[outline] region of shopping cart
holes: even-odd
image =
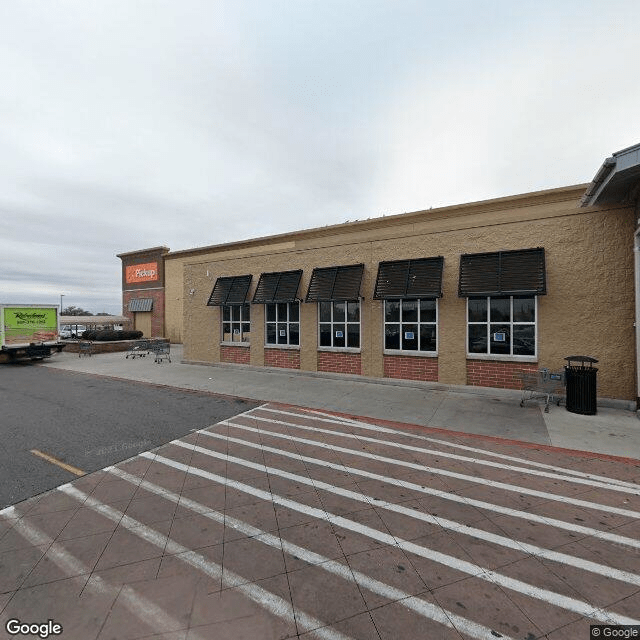
[[[133,360],[137,357],[146,357],[150,352],[151,354],[150,340],[146,339],[142,340],[137,340],[131,343],[125,357],[127,360],[130,356]]]
[[[545,399],[545,412],[549,412],[549,406],[550,402],[555,402],[559,406],[562,398],[565,394],[564,390],[565,386],[565,375],[564,371],[553,372],[548,369],[544,368],[537,371],[522,371],[516,374],[516,378],[522,381],[522,395],[520,406],[524,407],[526,402],[534,400]]]
[[[150,348],[151,352],[155,354],[155,363],[162,363],[165,359],[171,362],[170,353],[170,344],[168,340],[159,340],[150,342]]]
[[[93,352],[93,343],[89,341],[80,341],[78,344],[78,357],[85,356],[92,356]]]

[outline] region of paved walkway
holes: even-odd
[[[517,391],[432,384],[408,381],[385,380],[326,374],[311,374],[281,370],[223,365],[211,366],[182,364],[182,345],[172,345],[172,363],[155,364],[152,357],[127,359],[123,353],[105,354],[89,357],[63,353],[53,357],[46,365],[71,370],[247,398],[262,401],[272,401],[393,421],[561,447],[640,459],[640,422],[633,411],[600,406],[596,416],[583,416],[567,412],[564,406],[551,405],[549,413],[542,411],[542,404],[534,402],[521,409],[519,405],[521,394]]]
[[[272,403],[249,411],[0,512],[0,624],[10,630],[21,623],[61,624],[62,638],[76,640],[268,640],[296,638],[335,640],[459,639],[585,640],[591,624],[640,624],[640,491],[636,464],[420,429],[400,429]]]
[[[151,358],[125,360],[123,353],[90,357],[62,356],[44,366],[265,400],[265,404],[0,511],[0,631],[1,637],[58,637],[68,640],[267,640],[293,638],[335,640],[462,640],[585,640],[592,624],[640,625],[640,460],[613,458],[612,452],[640,459],[636,415],[607,407],[592,417],[573,416],[555,405],[547,415],[537,406],[519,408],[519,394],[463,388],[448,389],[261,370],[179,364],[175,349],[172,363],[155,364]],[[555,449],[556,443],[585,452]]]

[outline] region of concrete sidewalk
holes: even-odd
[[[519,406],[521,395],[518,391],[384,379],[373,379],[335,374],[314,373],[230,365],[196,365],[182,363],[182,345],[171,345],[171,362],[155,363],[153,357],[126,359],[124,353],[99,354],[89,357],[63,353],[54,357],[43,366],[239,397],[267,402],[276,402],[385,420],[516,440],[565,448],[640,459],[640,424],[635,413],[628,409],[600,406],[596,416],[583,416],[570,413],[562,406],[551,405],[549,413],[544,413],[542,403],[532,402],[523,408]]]

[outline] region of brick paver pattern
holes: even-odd
[[[586,640],[593,624],[640,624],[640,463],[420,428],[402,427],[269,403],[4,510],[0,522],[0,635],[10,636],[6,622],[61,624],[63,639],[161,639],[165,640],[313,638],[396,639],[496,638]]]

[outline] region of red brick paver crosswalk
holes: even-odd
[[[640,624],[640,487],[637,461],[614,459],[430,430],[402,427],[269,403],[3,511],[0,520],[0,622],[8,638],[17,624],[61,624],[62,638],[83,639],[307,638],[356,639],[523,638],[586,639],[591,624]]]

